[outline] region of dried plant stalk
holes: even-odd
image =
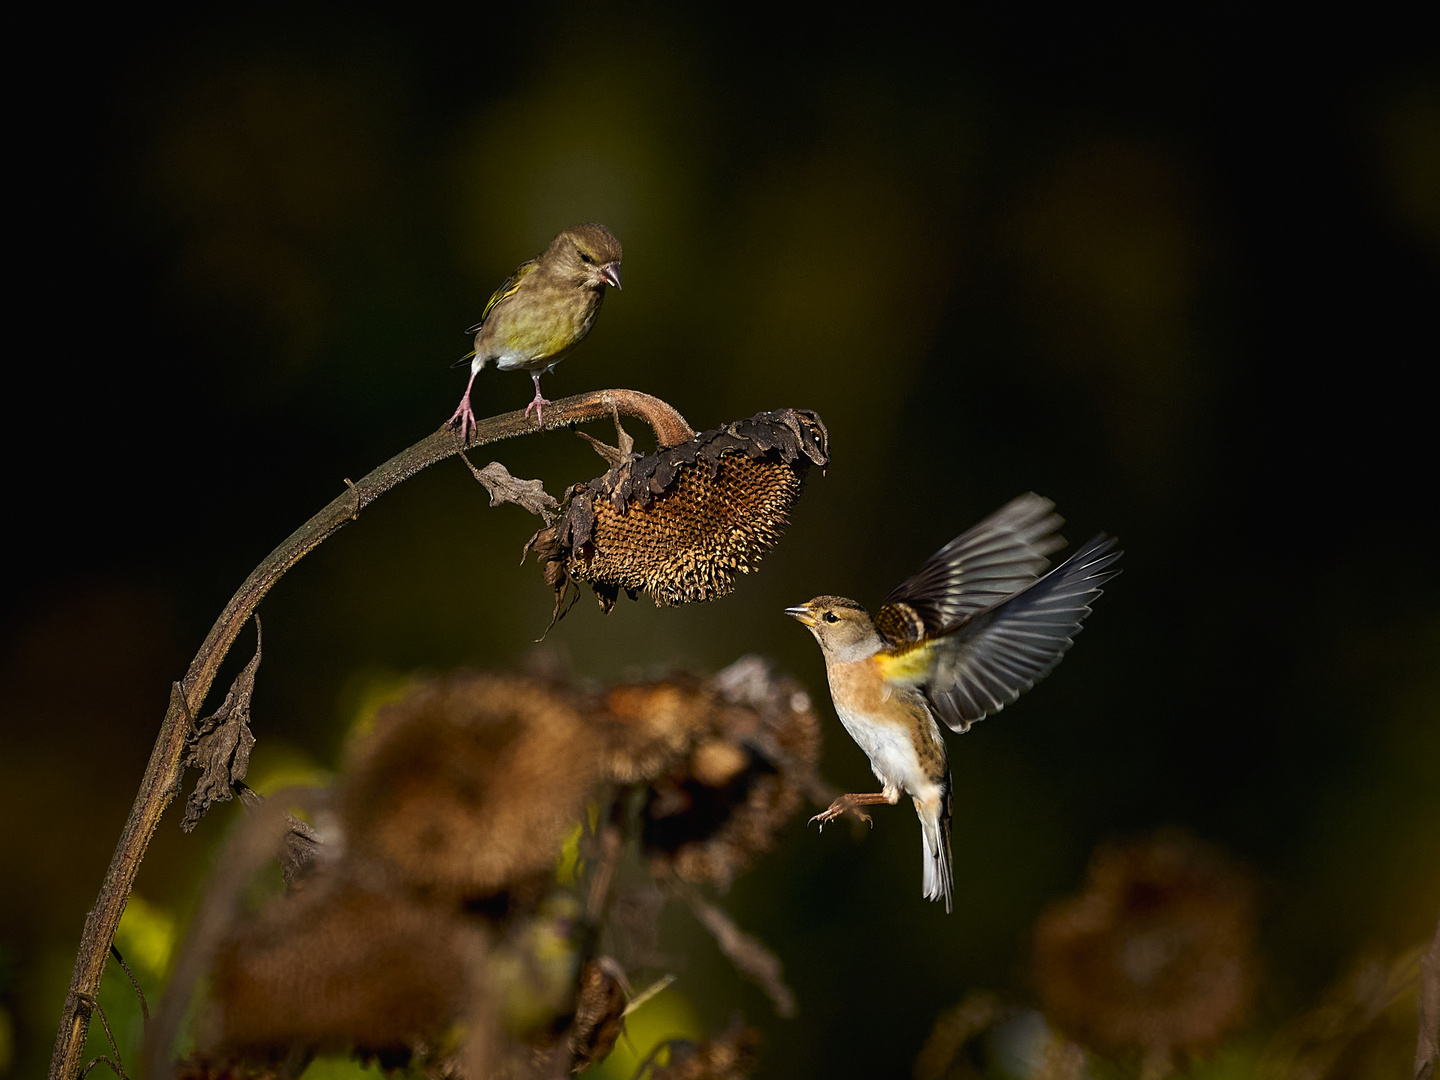
[[[51,1080],[73,1080],[79,1073],[94,1000],[114,936],[140,864],[164,810],[179,791],[184,758],[194,723],[222,661],[263,597],[294,564],[353,519],[380,495],[427,467],[465,449],[541,431],[521,410],[482,420],[463,442],[448,425],[386,462],[358,482],[346,481],[348,488],[277,547],[244,582],[215,623],[182,680],[173,685],[171,698],[138,792],[95,904],[87,918],[63,1009],[50,1069]],[[659,399],[630,390],[607,390],[561,399],[546,409],[546,431],[624,413],[650,422],[662,448],[684,443],[694,434],[679,413]]]

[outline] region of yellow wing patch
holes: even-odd
[[[515,293],[523,279],[536,268],[539,263],[535,260],[531,260],[520,265],[512,275],[504,281],[488,300],[483,310],[481,319],[471,328],[466,332],[478,332],[494,308],[500,303]]]
[[[525,277],[535,269],[538,264],[533,260],[520,265],[512,276],[506,280],[487,302],[482,314],[482,323],[499,303],[513,295]]]
[[[897,650],[887,650],[877,653],[874,659],[882,677],[891,684],[918,685],[928,680],[934,668],[934,641],[925,640]]]

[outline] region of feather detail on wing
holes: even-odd
[[[488,300],[479,321],[464,332],[468,334],[477,334],[494,308],[500,303],[515,293],[523,279],[538,266],[538,260],[532,259],[520,265],[509,278],[507,278]]]
[[[975,615],[947,633],[921,645],[929,654],[929,675],[923,687],[938,716],[955,731],[965,732],[972,723],[1004,708],[1051,671],[1069,649],[1103,584],[1120,572],[1111,568],[1121,555],[1116,540],[1101,534],[1087,543],[1065,563],[1020,592]]]
[[[883,638],[896,647],[946,632],[965,619],[1028,587],[1050,565],[1047,556],[1065,543],[1055,532],[1062,522],[1051,501],[1030,492],[1015,499],[938,551],[916,574],[894,589],[879,608],[874,621]]]

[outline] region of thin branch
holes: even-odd
[[[244,582],[215,623],[181,682],[176,683],[138,792],[94,906],[87,918],[64,1006],[50,1069],[51,1080],[76,1080],[91,1016],[87,1000],[94,1000],[113,938],[145,851],[163,813],[180,789],[184,750],[213,679],[234,642],[264,596],[287,571],[382,494],[427,467],[462,450],[540,431],[531,420],[519,410],[481,421],[463,443],[448,424],[386,462],[346,490],[281,543]],[[654,430],[661,448],[679,445],[694,435],[679,412],[657,398],[634,391],[620,389],[593,392],[556,401],[545,410],[545,431],[624,413],[647,421]]]
[[[108,1065],[117,1076],[125,1080],[125,1074],[113,1059],[106,1055],[99,1055],[84,1066],[79,1075],[82,1080],[96,1067],[102,1063]]]
[[[114,943],[110,947],[110,953],[121,967],[129,979],[137,995],[141,1008],[143,1022],[148,1025],[150,1017],[147,1000],[133,972]]]
[[[696,889],[690,886],[683,886],[676,890],[688,903],[699,921],[713,934],[718,945],[739,972],[761,987],[770,999],[778,1015],[787,1018],[794,1016],[796,1008],[795,994],[784,981],[781,962],[777,956],[756,937],[740,929],[730,916],[717,906],[706,901]]]
[[[113,1031],[104,1011],[95,997],[89,995],[83,1004],[99,1014],[114,1059],[104,1055],[100,1055],[85,1068],[86,1073],[102,1060],[108,1064],[121,1080],[129,1080],[123,1068],[123,1061]]]

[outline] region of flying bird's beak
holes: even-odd
[[[805,626],[812,627],[816,625],[814,616],[811,611],[806,605],[784,608],[784,613],[794,618]]]
[[[617,262],[611,262],[603,265],[600,269],[601,275],[605,282],[618,289],[622,289],[622,283],[620,267]]]

